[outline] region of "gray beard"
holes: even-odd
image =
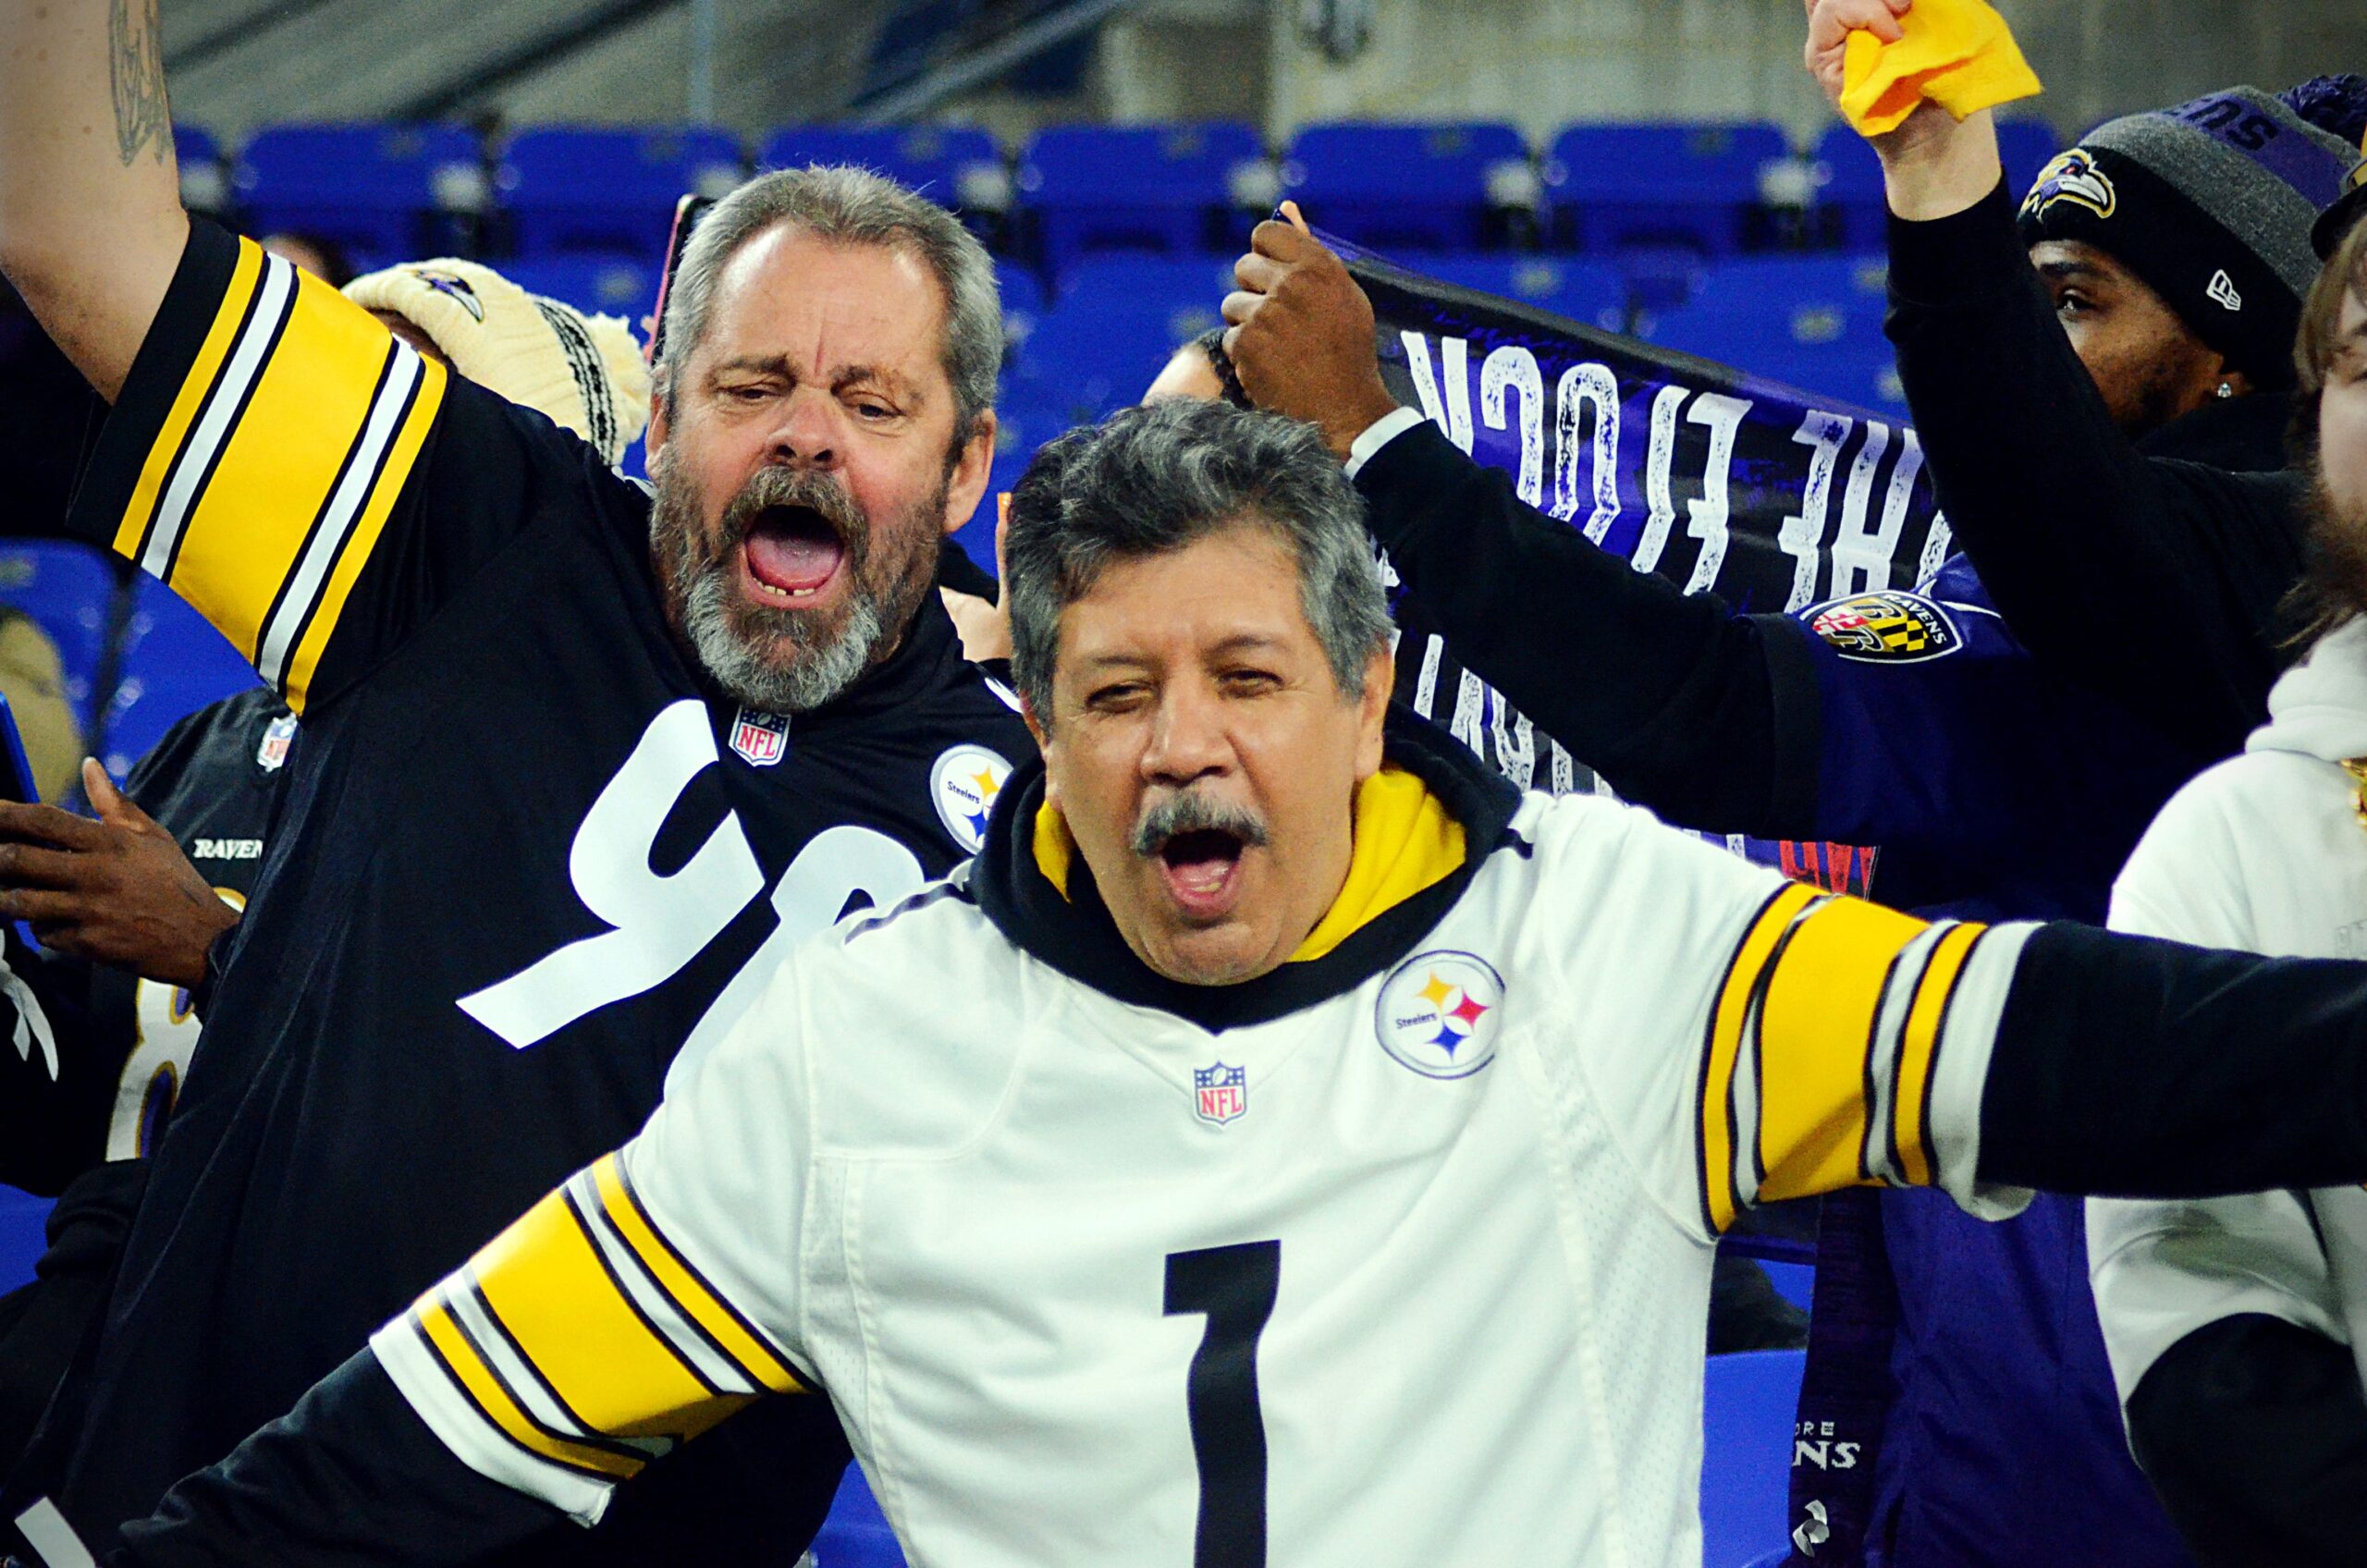
[[[861,587],[853,587],[848,611],[827,641],[810,641],[807,628],[795,622],[765,641],[777,647],[789,643],[801,651],[786,659],[769,658],[732,624],[730,599],[734,592],[726,565],[713,562],[691,570],[682,604],[682,630],[703,668],[725,692],[749,706],[770,713],[804,713],[837,699],[869,669],[884,638],[884,619],[876,597]]]
[[[770,624],[744,626],[729,549],[710,556],[700,531],[700,505],[669,471],[653,476],[652,546],[662,559],[661,588],[674,603],[679,629],[704,671],[728,694],[749,707],[770,713],[797,714],[817,709],[842,695],[883,656],[918,604],[885,604],[903,584],[876,585],[867,581],[868,545],[848,546],[849,598],[845,612],[827,630],[816,625],[810,612],[754,612]]]

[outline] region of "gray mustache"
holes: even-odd
[[[1252,811],[1196,793],[1180,793],[1164,798],[1148,808],[1134,833],[1130,846],[1138,856],[1147,858],[1157,854],[1170,839],[1185,832],[1211,830],[1228,833],[1247,845],[1262,847],[1269,841],[1269,832],[1261,817]]]
[[[860,566],[867,554],[869,540],[868,518],[839,480],[817,472],[771,465],[755,472],[728,504],[720,521],[720,553],[726,553],[744,540],[757,516],[770,508],[808,508],[829,522],[844,544],[851,565]]]

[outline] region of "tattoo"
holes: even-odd
[[[156,160],[163,162],[171,144],[170,119],[155,0],[111,0],[110,57],[113,100],[121,164],[129,168],[153,141]]]

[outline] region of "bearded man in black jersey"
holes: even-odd
[[[153,3],[0,0],[0,267],[113,410],[80,490],[72,531],[130,557],[207,614],[303,720],[254,902],[218,964],[205,1038],[153,1170],[96,1354],[54,1405],[11,1493],[46,1492],[100,1537],[271,1415],[548,1185],[630,1133],[744,1010],[789,945],[852,908],[892,902],[970,852],[1025,734],[1006,698],[965,660],[930,586],[942,534],[970,516],[987,483],[1000,326],[988,259],[945,212],[852,169],[767,175],[718,205],[687,247],[668,307],[650,446],[658,496],[616,476],[585,442],[428,362],[355,305],[179,209]],[[791,1561],[825,1511],[843,1441],[830,1415],[781,1404],[651,1468],[652,1483],[590,1537],[530,1542],[503,1562]]]

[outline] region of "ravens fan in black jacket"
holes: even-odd
[[[27,949],[8,929],[3,1023],[20,1048],[0,1051],[0,1182],[55,1198],[37,1280],[0,1299],[0,1464],[18,1455],[105,1295],[158,1139],[189,1067],[201,1025],[191,986],[65,953]],[[188,715],[132,767],[123,793],[185,856],[177,877],[155,876],[148,918],[208,888],[223,900],[217,912],[189,908],[170,935],[182,963],[202,963],[209,938],[232,924],[253,887],[296,722],[275,692],[257,687]],[[0,813],[40,817],[52,808],[10,804]],[[98,834],[121,831],[54,814]]]
[[[178,209],[153,50],[126,49],[88,3],[0,9],[18,45],[0,73],[0,263],[115,409],[79,497],[76,526],[162,576],[249,654],[305,724],[254,905],[217,983],[206,1039],[152,1174],[97,1356],[12,1485],[55,1491],[70,1518],[104,1535],[276,1411],[551,1182],[630,1133],[751,998],[783,949],[851,907],[889,901],[967,855],[1025,731],[1003,699],[963,656],[931,589],[940,532],[972,511],[987,482],[1000,325],[985,253],[939,209],[852,170],[768,175],[717,207],[689,248],[668,301],[650,495],[613,475],[583,443],[426,362],[340,296]],[[540,1541],[504,1562],[793,1558],[824,1512],[841,1438],[827,1411],[784,1410],[654,1469],[644,1500],[590,1537]],[[55,144],[40,127],[114,114],[119,137],[96,152]],[[54,249],[93,212],[108,240]]]

